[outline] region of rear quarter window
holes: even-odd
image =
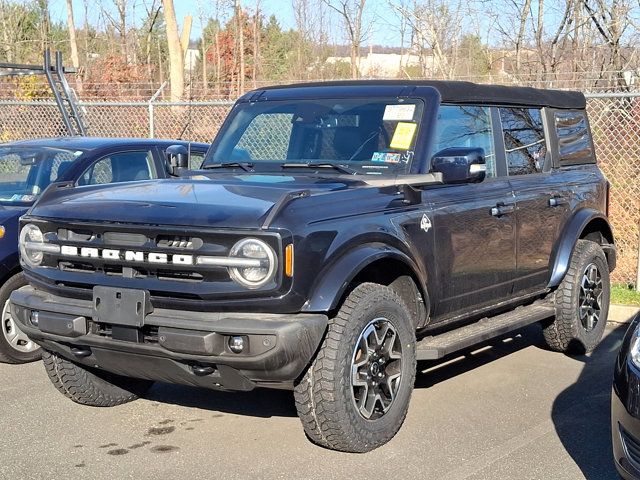
[[[554,119],[555,129],[558,140],[559,158],[560,166],[566,166],[590,163],[595,163],[592,139],[585,111],[571,110],[573,111],[558,111],[554,112]]]

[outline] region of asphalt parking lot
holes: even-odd
[[[617,479],[610,451],[609,401],[613,361],[626,326],[609,326],[605,338],[594,355],[572,358],[545,350],[538,326],[530,327],[511,339],[496,341],[481,350],[439,363],[420,363],[416,388],[405,425],[393,441],[376,451],[362,455],[336,453],[313,446],[304,436],[289,392],[261,390],[248,393],[221,393],[161,384],[154,386],[146,399],[115,408],[99,409],[76,405],[57,392],[49,382],[40,363],[20,366],[0,365],[0,479],[155,479],[340,478],[421,478],[455,480],[470,479]]]

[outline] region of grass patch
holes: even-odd
[[[626,284],[616,284],[611,286],[611,303],[627,305],[631,305],[640,306],[640,292],[636,291],[633,287]]]

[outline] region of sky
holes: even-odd
[[[375,20],[375,25],[372,31],[372,41],[374,45],[399,46],[399,41],[398,35],[394,28],[389,28],[396,20],[388,15],[388,8],[384,8],[387,0],[368,0],[367,9],[371,18]],[[185,15],[190,14],[194,17],[191,35],[192,40],[200,37],[202,29],[198,16],[199,7],[210,11],[210,16],[214,15],[214,2],[205,0],[173,0],[180,26]],[[283,29],[295,28],[295,22],[291,0],[260,0],[261,8],[267,18],[272,14],[276,16]],[[50,13],[52,20],[66,22],[67,15],[66,8],[66,0],[50,0]],[[129,20],[130,24],[135,19],[138,26],[146,14],[145,3],[151,4],[152,0],[128,0],[131,5],[135,5],[135,15],[131,12]],[[84,5],[83,0],[73,0],[74,16],[76,25],[82,25],[84,21]],[[99,19],[100,9],[96,8],[96,0],[92,0],[89,15],[90,22],[94,23]],[[255,7],[255,0],[241,0],[242,6],[252,11]],[[115,11],[112,0],[100,1],[110,11]],[[346,38],[338,33],[337,38],[331,39],[337,43],[346,43]],[[133,7],[129,10],[133,13]],[[338,20],[334,18],[334,23]]]

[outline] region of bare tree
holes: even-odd
[[[172,101],[178,101],[182,98],[184,91],[184,54],[179,35],[173,0],[163,0],[164,15],[167,34],[167,41],[169,53],[170,64],[171,98]]]
[[[252,56],[252,78],[253,88],[256,88],[257,84],[258,67],[260,56],[260,32],[261,34],[260,25],[260,0],[256,0],[255,5],[255,12],[253,17],[252,28],[252,37],[253,41]]]
[[[41,50],[43,50],[51,45],[51,39],[50,26],[51,24],[49,12],[49,0],[37,0],[37,5],[39,10],[41,26],[40,30],[41,38]]]
[[[127,38],[127,15],[128,7],[127,0],[112,0],[116,10],[116,19],[111,13],[104,3],[100,3],[103,15],[108,21],[117,33],[120,41],[120,50],[126,61],[130,60],[129,56]]]
[[[420,62],[422,76],[429,76],[434,74],[444,78],[450,79],[454,77],[458,53],[458,47],[460,43],[464,12],[462,0],[413,0],[411,5],[401,4],[396,5],[396,9],[412,31],[412,43]]]
[[[8,62],[13,62],[13,53],[9,39],[10,29],[9,30],[8,20],[7,9],[5,0],[0,0],[0,17],[3,40],[1,47]]]
[[[366,0],[323,0],[326,5],[340,15],[342,22],[347,34],[350,46],[351,68],[351,74],[352,78],[358,78],[360,74],[359,70],[360,48],[367,36],[367,29],[363,24],[363,15],[366,3]]]
[[[147,16],[145,34],[145,52],[147,71],[149,82],[153,82],[152,55],[153,32],[158,20],[161,7],[158,0],[152,0],[151,5],[147,5],[146,1],[145,3],[146,12]]]
[[[608,4],[607,0],[583,0],[584,7],[597,30],[609,48],[608,69],[613,75],[612,82],[621,86],[625,86],[625,82],[623,76],[623,71],[626,67],[623,55],[621,44],[622,39],[628,28],[632,25],[630,13],[631,7],[629,0],[611,0]]]
[[[72,65],[79,71],[76,78],[77,91],[82,92],[82,82],[79,70],[80,66],[78,50],[78,46],[74,18],[72,0],[66,0],[67,10],[67,22],[69,35]]]

